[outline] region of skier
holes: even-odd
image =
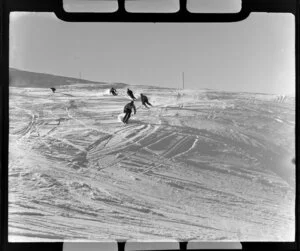
[[[116,89],[112,87],[110,90],[110,93],[115,96],[117,95]]]
[[[54,87],[50,88],[51,89],[54,94],[56,90],[56,88],[52,88]]]
[[[134,96],[132,91],[128,88],[127,87],[127,92],[128,96],[134,100],[136,100],[136,98]]]
[[[125,105],[124,110],[125,115],[123,119],[123,123],[127,124],[129,119],[131,115],[132,109],[134,110],[134,114],[136,114],[136,108],[134,104],[134,101],[131,101],[131,102]]]
[[[141,94],[141,99],[142,105],[144,105],[148,110],[149,108],[147,105],[147,104],[151,106],[153,105],[150,103],[149,102],[147,96],[146,96],[141,93],[140,96]]]

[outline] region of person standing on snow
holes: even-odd
[[[129,102],[131,103],[126,104],[123,111],[124,111],[125,115],[123,119],[123,123],[127,124],[129,119],[131,115],[132,109],[134,110],[134,114],[136,114],[136,108],[134,104],[134,101]]]
[[[128,88],[127,87],[127,92],[128,96],[134,100],[136,100],[136,98],[134,96],[132,91]]]
[[[147,104],[151,106],[153,105],[150,103],[149,102],[147,96],[146,96],[141,93],[140,96],[141,94],[141,99],[142,105],[144,105],[148,110],[149,108],[147,105]]]

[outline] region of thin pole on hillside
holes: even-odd
[[[182,72],[182,76],[183,88],[184,90],[184,83],[185,85],[184,80],[184,72]]]

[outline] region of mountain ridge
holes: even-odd
[[[14,68],[9,68],[9,72],[10,84],[11,87],[24,87],[41,88],[45,88],[58,87],[64,85],[69,85],[78,83],[83,84],[87,83],[92,84],[100,84],[104,85],[109,83],[104,82],[100,82],[82,79],[71,77],[57,75],[46,73],[41,73],[22,70]],[[112,86],[117,85],[115,84],[127,86],[127,85],[123,83],[112,83]]]

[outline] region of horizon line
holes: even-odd
[[[115,81],[111,82],[107,81],[108,82],[96,80],[92,80],[80,78],[72,77],[64,75],[57,75],[52,73],[32,71],[30,70],[21,69],[9,66],[9,69],[26,72],[31,73],[50,75],[58,77],[68,78],[80,81],[85,81],[93,83],[104,84],[121,84],[137,86],[142,86],[155,87],[171,89],[186,90],[208,90],[221,92],[234,93],[248,93],[255,94],[272,95],[289,96],[296,97],[296,94],[289,94],[269,93],[259,92],[245,91],[232,91],[226,90],[228,91],[217,89],[206,88],[188,89],[184,89],[176,87],[162,87],[159,85],[152,85],[134,84],[130,84],[120,81]]]

